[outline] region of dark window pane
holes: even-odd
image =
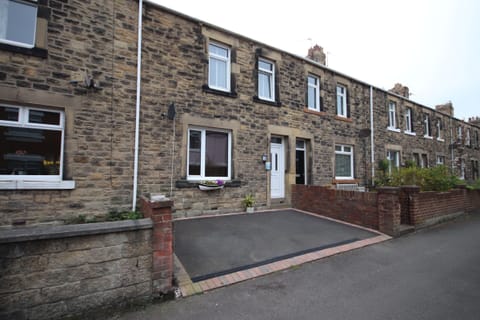
[[[61,136],[61,131],[44,130],[10,127],[0,127],[0,145],[2,146],[0,153],[0,174],[27,175],[58,175],[60,170]]]
[[[190,130],[189,139],[189,160],[188,175],[200,175],[201,155],[201,131]]]
[[[0,106],[0,120],[9,121],[18,121],[19,119],[19,109],[14,107],[12,107]]]
[[[60,113],[43,111],[37,110],[29,110],[29,122],[32,123],[46,124],[55,125],[59,125],[60,123]]]
[[[205,177],[224,177],[228,176],[228,134],[220,132],[206,131],[206,142],[205,165]]]

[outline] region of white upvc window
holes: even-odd
[[[308,109],[316,111],[321,111],[320,108],[320,81],[318,77],[309,75],[307,79],[308,83],[308,102],[307,100],[308,105]]]
[[[74,187],[74,181],[62,183],[63,171],[64,128],[65,124],[64,115],[62,111],[31,107],[0,105],[0,189],[21,189],[25,188],[38,189],[70,189]]]
[[[188,128],[188,135],[187,168],[187,180],[214,180],[218,179],[227,180],[231,180],[231,132],[226,130],[211,129],[203,128]]]
[[[471,137],[470,128],[468,128],[466,129],[466,133],[465,142],[466,146],[471,146]]]
[[[11,45],[20,47],[31,48],[35,47],[35,38],[37,22],[37,9],[36,0],[30,1],[8,0],[0,0],[0,42]]]
[[[230,92],[230,74],[231,64],[230,59],[231,53],[230,48],[213,42],[209,44],[209,75],[208,79],[210,88]]]
[[[444,139],[442,137],[442,131],[443,127],[442,122],[439,118],[436,123],[436,127],[437,131],[436,133],[436,137],[438,141],[444,141]]]
[[[429,115],[424,115],[424,137],[427,138],[432,138],[431,133],[430,119]]]
[[[436,160],[436,164],[439,165],[445,165],[445,156],[441,155],[437,155]]]
[[[396,110],[396,103],[394,102],[389,102],[388,119],[388,129],[395,130],[397,130]]]
[[[354,179],[354,167],[353,150],[353,146],[349,145],[335,145],[335,179]]]
[[[457,130],[457,142],[460,144],[464,143],[463,142],[463,129],[460,125]]]
[[[271,101],[275,101],[275,64],[272,62],[262,58],[259,58],[258,63],[258,97],[261,99]]]
[[[389,173],[392,173],[392,169],[394,168],[398,169],[400,166],[400,152],[395,150],[387,150],[387,159],[389,163]]]
[[[337,115],[343,117],[348,117],[347,102],[347,89],[345,86],[341,85],[337,85],[336,87],[337,107]]]
[[[413,134],[413,112],[411,108],[407,108],[405,114],[405,133],[409,134]]]

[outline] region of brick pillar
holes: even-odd
[[[173,201],[167,199],[153,202],[144,197],[141,197],[141,209],[144,217],[149,218],[153,221],[152,248],[152,289],[154,298],[160,294],[165,294],[172,290],[173,270],[173,232],[172,213]]]
[[[402,193],[403,193],[406,200],[407,200],[405,204],[407,207],[402,209],[403,212],[408,215],[408,221],[410,225],[416,225],[418,221],[417,212],[418,195],[420,191],[420,186],[410,185],[408,186],[403,186],[401,187]]]
[[[382,187],[378,189],[377,204],[379,219],[379,231],[390,235],[395,236],[399,231],[400,220],[401,210],[399,192],[399,188],[391,187]]]

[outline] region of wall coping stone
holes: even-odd
[[[147,229],[153,228],[153,224],[151,218],[143,218],[145,219],[116,221],[93,223],[65,225],[26,227],[2,230],[0,232],[0,244],[8,243],[32,241],[33,240],[41,240],[62,238],[93,235],[136,230]]]
[[[387,186],[383,187],[377,188],[378,192],[380,193],[397,194],[399,192],[400,188],[396,187],[392,187]]]

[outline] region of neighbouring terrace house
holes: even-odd
[[[393,167],[404,166],[407,160],[415,161],[418,166],[446,165],[458,176],[468,181],[478,179],[479,137],[480,128],[478,118],[462,121],[454,117],[452,104],[439,105],[433,109],[410,100],[408,88],[398,84],[391,90],[385,91],[325,66],[325,56],[320,46],[311,47],[306,59],[144,0],[141,22],[138,18],[139,2],[128,0],[57,1],[53,0],[23,1],[1,1],[0,45],[0,226],[62,222],[78,215],[103,215],[112,210],[132,210],[141,194],[162,193],[173,199],[176,217],[233,212],[242,210],[242,199],[248,194],[254,195],[257,207],[268,208],[290,205],[291,186],[295,184],[371,186],[379,159],[388,159]],[[225,188],[215,191],[200,191],[197,183],[206,180],[225,180]]]

